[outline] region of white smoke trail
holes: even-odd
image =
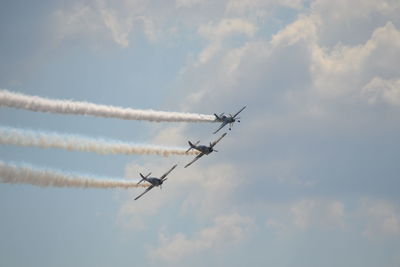
[[[0,126],[0,144],[16,145],[21,146],[34,146],[44,148],[55,148],[78,151],[93,152],[100,154],[122,154],[129,155],[134,154],[149,155],[147,154],[161,155],[166,157],[172,155],[195,155],[199,153],[192,150],[186,153],[186,148],[177,148],[145,145],[101,139],[95,139],[73,135],[62,135],[54,133],[39,132]]]
[[[103,105],[96,104],[85,102],[78,102],[74,101],[49,99],[40,97],[11,92],[6,90],[0,90],[0,106],[4,106],[43,112],[67,114],[86,115],[90,115],[99,117],[116,118],[128,120],[144,120],[158,122],[214,122],[215,120],[214,116],[200,114],[173,112],[169,112],[149,110],[142,110]]]
[[[19,166],[12,164],[7,164],[1,161],[0,162],[0,183],[19,184],[28,184],[43,187],[63,187],[86,188],[124,188],[124,189],[140,187],[147,187],[148,185],[137,184],[137,181],[130,181],[114,179],[99,179],[87,176],[83,176],[64,173],[60,171],[47,170],[31,167],[27,165]]]

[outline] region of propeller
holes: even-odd
[[[163,182],[167,180],[169,178],[164,178],[166,179],[161,180],[160,186],[160,190],[162,190],[162,186]]]

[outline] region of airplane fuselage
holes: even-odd
[[[220,116],[218,120],[221,122],[230,123],[232,123],[236,121],[235,118],[231,117],[232,116],[227,116],[223,115],[221,118]]]
[[[228,123],[232,123],[236,121],[236,120],[233,116],[229,115],[231,116],[221,115],[223,116],[219,115],[221,116],[214,115],[217,117],[217,121]]]
[[[227,123],[231,123],[235,122],[235,119],[232,117],[229,117],[225,118],[225,120]]]
[[[211,154],[209,153],[213,152],[213,148],[209,147],[210,146],[201,145],[200,146],[196,146],[195,149],[205,154],[206,155]]]
[[[146,181],[150,183],[155,186],[159,186],[164,182],[161,179],[153,177],[149,177],[151,178],[146,178]]]

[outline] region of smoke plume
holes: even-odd
[[[6,90],[0,90],[0,106],[4,106],[34,111],[54,113],[64,114],[89,115],[100,117],[125,119],[126,120],[144,120],[158,122],[211,122],[215,121],[214,116],[200,114],[173,112],[169,112],[149,110],[142,110],[95,104],[86,102],[78,102],[74,101],[49,99],[40,97],[11,92]]]
[[[0,127],[0,144],[16,145],[21,146],[32,146],[44,148],[56,148],[68,150],[91,152],[102,154],[123,154],[127,155],[136,154],[146,155],[149,154],[166,156],[175,155],[194,155],[199,153],[196,151],[189,151],[187,154],[185,148],[179,148],[145,145],[102,139],[96,139],[73,135],[42,132],[5,127]]]
[[[124,188],[124,189],[140,187],[147,187],[148,185],[137,184],[137,181],[130,181],[114,179],[102,179],[86,176],[75,175],[61,172],[62,171],[45,170],[24,165],[19,166],[12,164],[7,164],[1,161],[0,162],[0,183],[19,184],[28,184],[43,187],[62,187],[85,188]]]

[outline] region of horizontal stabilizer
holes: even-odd
[[[201,141],[198,141],[194,144],[192,144],[189,140],[188,143],[190,147],[185,153],[188,153],[190,150],[195,148],[195,146]]]
[[[143,181],[147,179],[151,174],[151,171],[148,175],[144,176],[142,175],[144,174],[140,173],[141,178],[143,178],[136,184],[139,184]]]

